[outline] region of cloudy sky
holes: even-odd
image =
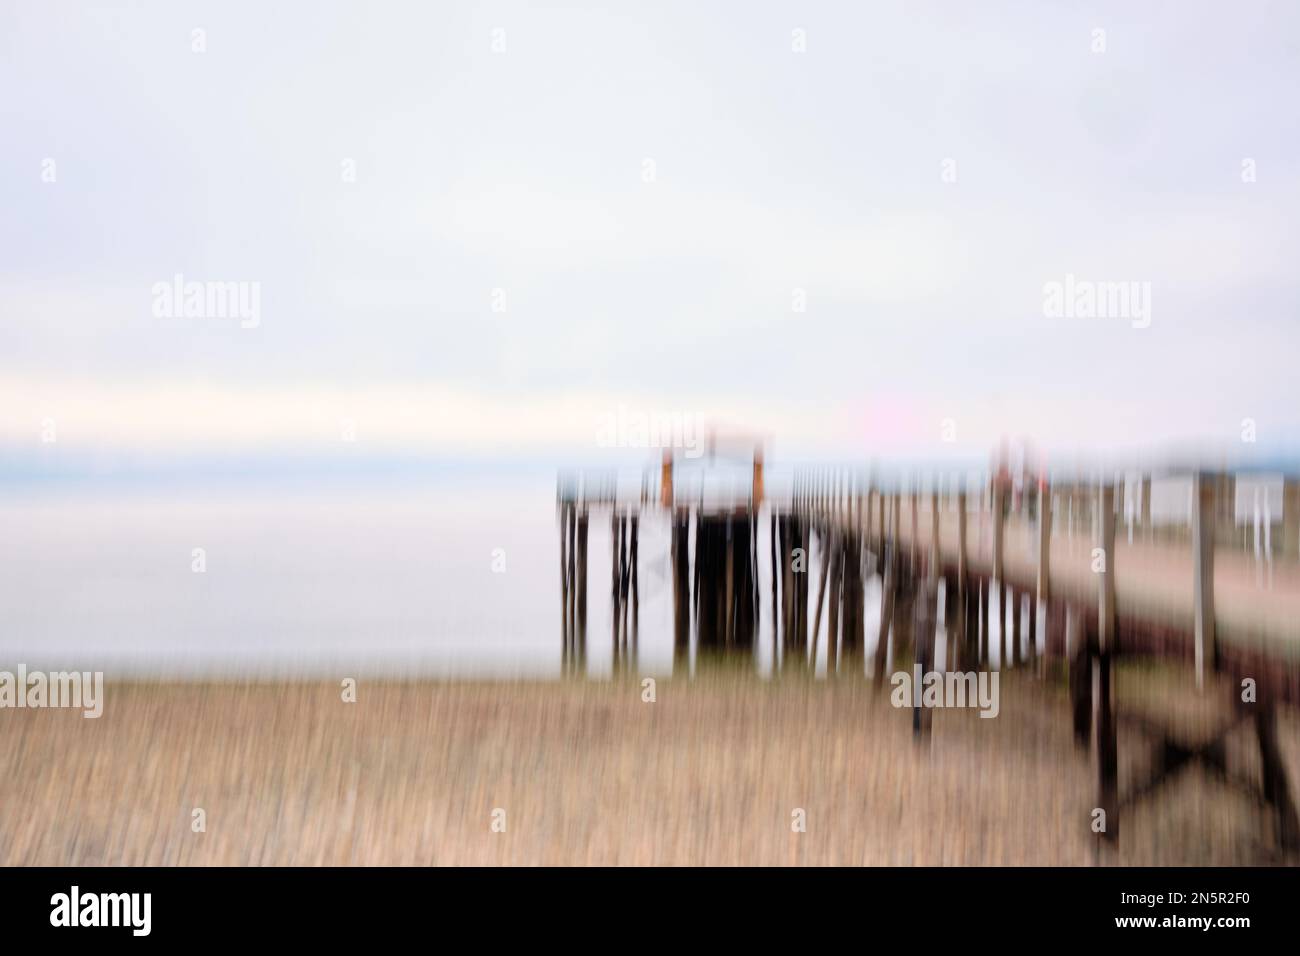
[[[0,6],[0,201],[0,444],[12,460],[38,448],[44,423],[55,423],[61,448],[221,454],[329,448],[345,419],[372,449],[541,457],[594,444],[599,420],[617,407],[684,414],[764,433],[779,456],[982,454],[1002,435],[1025,436],[1047,449],[1151,448],[1185,440],[1237,443],[1243,418],[1255,420],[1261,445],[1294,448],[1300,432],[1296,393],[1300,289],[1300,8],[1291,3],[352,3],[10,3]],[[1085,281],[1150,283],[1150,319],[1045,316],[1044,285],[1070,276]],[[158,314],[155,286],[184,281],[257,283],[260,309],[255,329],[231,318]]]

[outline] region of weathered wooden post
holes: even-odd
[[[907,565],[914,574],[919,566],[920,543],[918,527],[918,493],[914,484],[909,494],[910,506],[910,531],[908,543],[909,560]]]
[[[1113,696],[1114,660],[1117,649],[1116,635],[1114,546],[1115,526],[1114,489],[1110,483],[1103,483],[1097,495],[1099,542],[1104,561],[1098,584],[1099,603],[1096,671],[1097,677],[1094,716],[1099,806],[1104,810],[1106,826],[1103,836],[1109,843],[1116,844],[1119,835],[1117,749],[1117,729]]]
[[[1293,559],[1300,557],[1300,480],[1293,478],[1286,478],[1283,483],[1282,502],[1282,554]]]
[[[777,558],[777,516],[775,507],[772,507],[770,517],[771,584],[772,598],[772,628],[773,672],[777,670],[780,663],[780,657],[778,649],[780,634],[780,627],[778,607],[778,598],[779,584]]]
[[[727,648],[734,643],[735,629],[735,574],[733,517],[728,515],[722,525],[723,536],[724,586],[724,616],[723,643]]]
[[[840,535],[837,530],[831,533],[829,544],[829,593],[827,655],[827,678],[835,677],[838,665],[838,650],[842,595],[842,565],[843,559]],[[815,643],[818,635],[814,633],[811,639]]]
[[[1193,482],[1192,541],[1194,572],[1194,634],[1196,679],[1198,689],[1204,689],[1206,674],[1215,667],[1216,660],[1215,633],[1214,568],[1215,527],[1216,523],[1215,478],[1204,473],[1197,473]]]
[[[842,573],[844,584],[842,591],[843,612],[842,616],[843,646],[842,656],[852,676],[860,679],[863,673],[863,658],[865,646],[864,590],[862,543],[857,531],[852,531],[842,539]]]
[[[1215,541],[1237,547],[1243,543],[1237,536],[1236,517],[1236,475],[1225,472],[1217,475],[1217,487],[1213,493],[1216,517]],[[1212,480],[1210,475],[1207,480]]]
[[[792,520],[790,512],[780,516],[779,533],[780,544],[779,551],[782,609],[782,633],[783,663],[792,660],[797,667],[802,667],[803,661],[799,654],[793,631],[795,605],[792,585],[794,583],[790,557],[792,545]]]
[[[886,497],[883,488],[878,495],[878,536],[877,553],[883,557],[886,539]]]
[[[1151,497],[1152,477],[1148,474],[1144,474],[1141,481],[1141,502],[1140,521],[1142,537],[1150,539],[1153,535],[1151,504]]]
[[[1043,644],[1048,644],[1049,617],[1048,610],[1049,593],[1052,589],[1052,485],[1046,474],[1039,478],[1039,577],[1033,605],[1030,610],[1030,659],[1035,658],[1037,651],[1039,610],[1043,611]]]
[[[968,499],[964,479],[956,490],[957,534],[957,566],[959,586],[964,592],[967,579],[969,575],[968,558],[967,532],[968,524]]]
[[[1045,604],[1050,599],[1051,551],[1051,536],[1053,520],[1053,504],[1052,491],[1049,479],[1044,477],[1039,482],[1039,504],[1038,519],[1039,525],[1037,591],[1037,599]]]
[[[587,597],[588,514],[584,505],[577,522],[577,623],[575,643],[576,658],[575,662],[579,671],[585,670],[586,658],[586,633],[588,602]]]
[[[619,519],[616,505],[611,515],[611,559],[612,647],[612,665],[614,673],[618,674],[621,659],[619,630],[620,620],[620,586],[621,564],[619,542]]]
[[[936,603],[937,591],[933,577],[917,584],[914,614],[914,662],[920,665],[922,683],[926,674],[933,670],[937,623]],[[929,739],[933,712],[922,703],[923,686],[914,686],[913,727],[914,738],[918,740]]]
[[[1118,477],[1118,481],[1114,484],[1115,498],[1115,511],[1119,519],[1123,518],[1126,513],[1125,495],[1127,482],[1127,477],[1126,473],[1121,472]]]
[[[675,672],[679,662],[689,662],[690,624],[690,610],[689,537],[689,513],[684,509],[678,509],[673,516],[672,539],[674,626],[673,666]]]
[[[1006,589],[1004,577],[1004,535],[1005,489],[999,475],[994,474],[991,498],[993,539],[992,580],[996,582],[996,598],[999,633],[1000,661],[1005,664],[1006,656],[1005,650],[1007,640],[1006,617]]]
[[[1016,604],[1017,617],[1021,618],[1020,624],[1023,640],[1017,637],[1017,643],[1020,648],[1021,658],[1020,663],[1028,666],[1033,664],[1036,653],[1037,629],[1037,602],[1036,593],[1033,588],[1020,589]]]
[[[895,596],[898,581],[897,534],[898,509],[896,497],[890,511],[894,523],[892,531],[886,532],[884,496],[882,492],[880,514],[881,533],[882,587],[881,610],[878,631],[878,641],[871,673],[878,684],[876,689],[883,692],[887,684],[885,670],[888,657],[888,644],[894,612]],[[894,540],[889,540],[891,533]]]
[[[630,623],[629,619],[631,570],[629,518],[625,514],[620,521],[620,608],[621,613],[620,630],[621,653],[625,668],[630,663],[629,652]]]
[[[1300,819],[1291,796],[1285,765],[1277,739],[1276,726],[1276,707],[1271,699],[1255,705],[1254,716],[1261,762],[1263,795],[1274,810],[1278,844],[1285,850],[1291,850],[1300,845]]]
[[[893,521],[889,530],[889,541],[893,545],[893,549],[901,553],[902,543],[902,492],[893,495]]]
[[[897,582],[894,595],[892,620],[894,655],[894,666],[898,667],[904,659],[903,655],[905,650],[911,650],[913,661],[916,662],[915,627],[915,604],[919,590],[915,579],[910,576],[906,568],[900,565],[897,569]]]
[[[660,497],[661,505],[666,508],[672,508],[674,503],[673,468],[673,453],[671,449],[664,449],[661,460]]]
[[[866,520],[864,516],[864,510],[866,503],[866,478],[857,475],[854,480],[855,503],[854,508],[854,530],[860,540],[864,540],[863,535],[865,531]]]
[[[570,581],[568,569],[567,540],[568,503],[561,500],[559,507],[560,533],[561,608],[562,630],[562,670],[567,672],[569,667],[569,659],[571,652],[571,640],[568,611],[569,607],[569,591]]]
[[[1011,618],[1011,651],[1010,658],[1013,666],[1019,667],[1021,662],[1021,616],[1023,591],[1013,586],[1005,590],[1009,593]]]
[[[964,486],[958,492],[957,498],[958,520],[958,590],[959,600],[963,613],[963,642],[962,666],[967,667],[978,661],[979,627],[977,602],[972,592],[969,568],[967,537],[967,493]]]
[[[639,552],[639,515],[633,514],[630,519],[630,535],[629,550],[631,601],[631,645],[632,661],[636,662],[638,655],[639,623],[639,586],[638,582]]]
[[[864,546],[870,549],[873,539],[873,518],[874,508],[873,504],[874,490],[869,484],[865,493],[862,514],[864,519],[863,536]]]
[[[568,509],[567,529],[568,541],[567,553],[568,559],[568,607],[566,611],[569,621],[569,627],[571,642],[576,633],[576,535],[576,505],[571,503]]]
[[[1068,663],[1068,676],[1073,728],[1076,744],[1084,749],[1089,746],[1091,734],[1092,700],[1092,657],[1083,622],[1073,606],[1067,606],[1065,618],[1065,656]]]
[[[800,515],[797,524],[797,530],[799,545],[804,551],[804,569],[799,573],[796,583],[797,607],[797,629],[801,649],[805,655],[808,641],[809,615],[809,576],[807,572],[807,554],[810,538],[810,523],[807,515]]]
[[[810,667],[815,676],[817,660],[817,652],[820,635],[820,627],[825,597],[827,592],[834,531],[832,527],[824,527],[820,533],[823,542],[818,594],[811,637],[811,658]]]
[[[939,505],[939,496],[937,488],[931,492],[931,533],[929,563],[929,577],[933,582],[942,574],[939,522],[940,518]]]
[[[621,629],[620,633],[621,649],[626,667],[627,662],[629,642],[629,623],[628,619],[630,575],[628,519],[626,515],[620,520],[620,585]]]
[[[978,583],[979,629],[981,637],[977,648],[980,661],[985,664],[991,663],[991,643],[989,603],[990,599],[990,578],[986,576],[979,576]]]

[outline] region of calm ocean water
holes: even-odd
[[[231,482],[202,487],[174,484],[107,486],[88,481],[9,487],[0,500],[0,667],[103,669],[111,674],[306,676],[347,674],[556,677],[561,668],[559,541],[554,476],[534,474],[497,482],[465,475],[441,486],[374,480],[333,485],[276,486]],[[672,605],[668,523],[651,510],[642,519],[640,561],[639,671],[654,674],[672,670]],[[591,675],[609,674],[612,659],[609,526],[594,517],[590,534],[588,664]],[[760,624],[754,658],[759,671],[770,671],[773,653],[765,513],[759,539]],[[874,646],[878,622],[879,580],[867,579],[867,650]],[[1186,489],[1171,486],[1156,509],[1176,514],[1185,506]],[[820,559],[815,546],[809,560],[814,603]],[[1247,513],[1252,493],[1239,488],[1238,514]],[[196,549],[202,549],[203,572],[195,572]]]
[[[246,487],[97,489],[83,485],[6,492],[0,512],[0,659],[7,663],[191,675],[222,673],[361,673],[558,674],[561,647],[558,550],[553,483],[519,481],[511,485],[430,489],[402,486],[260,489]],[[659,612],[653,591],[643,602],[643,616]],[[205,569],[197,574],[195,549],[201,549]],[[604,593],[593,587],[593,615]]]
[[[405,483],[271,489],[235,483],[202,488],[142,484],[107,488],[87,482],[7,490],[0,507],[0,666],[97,669],[120,675],[223,676],[330,676],[342,674],[558,677],[562,647],[558,524],[553,476],[497,482],[458,481],[447,487],[416,487]],[[649,675],[672,672],[673,635],[668,523],[649,511],[641,526],[638,670]],[[610,527],[597,517],[590,531],[588,670],[595,677],[611,672]],[[754,666],[770,670],[772,655],[769,576],[765,549],[759,570],[763,604]],[[203,572],[195,572],[196,549],[202,549]]]

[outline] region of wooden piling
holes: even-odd
[[[936,612],[937,592],[933,578],[928,578],[917,586],[915,599],[913,633],[915,663],[920,665],[922,679],[934,669],[937,616]],[[919,741],[929,740],[933,713],[929,708],[915,703],[921,699],[922,688],[914,686],[913,735]]]
[[[1116,643],[1115,626],[1115,573],[1114,564],[1115,520],[1113,486],[1104,483],[1098,491],[1097,502],[1099,511],[1097,547],[1103,551],[1103,567],[1098,580],[1099,615],[1098,620],[1098,641],[1100,652],[1105,653],[1113,649]]]
[[[779,582],[777,560],[777,514],[773,507],[770,517],[771,582],[772,600],[772,628],[773,674],[779,669],[780,659],[779,648],[780,624],[778,614],[778,600]]]
[[[673,517],[672,540],[671,544],[673,572],[674,628],[673,665],[675,672],[680,663],[689,662],[691,593],[690,592],[689,549],[689,513],[680,509]]]
[[[990,580],[986,577],[979,577],[978,582],[979,629],[980,638],[977,643],[977,655],[980,662],[986,665],[991,661],[991,644],[989,604],[990,596]]]
[[[698,621],[698,613],[700,598],[700,588],[702,573],[701,551],[703,527],[703,507],[696,509],[695,516],[695,533],[694,537],[695,549],[695,558],[693,562],[692,589],[692,600],[693,608]]]
[[[840,628],[842,589],[842,554],[838,532],[832,532],[829,544],[829,596],[827,646],[827,678],[835,676],[838,666],[838,651]],[[818,639],[815,633],[812,640]]]
[[[1099,489],[1097,497],[1099,538],[1098,545],[1103,551],[1104,565],[1098,584],[1098,652],[1095,664],[1096,683],[1093,721],[1096,737],[1096,756],[1098,804],[1106,813],[1105,839],[1112,844],[1118,842],[1119,830],[1117,732],[1113,694],[1114,664],[1117,647],[1116,635],[1114,546],[1115,528],[1114,487],[1105,482]]]
[[[897,586],[898,570],[896,558],[891,548],[885,552],[882,574],[882,593],[877,645],[872,670],[873,679],[877,682],[877,689],[883,692],[887,684],[885,670],[887,659],[888,644],[894,612],[895,594]]]
[[[1051,558],[1051,536],[1053,520],[1053,502],[1051,485],[1044,477],[1039,484],[1038,534],[1037,599],[1044,602],[1048,600],[1050,590]]]
[[[1276,731],[1276,708],[1272,701],[1262,701],[1255,704],[1254,718],[1261,761],[1263,795],[1274,811],[1277,842],[1284,850],[1293,850],[1300,846],[1300,823],[1287,778],[1286,769],[1278,743]]]
[[[810,537],[810,519],[805,515],[801,515],[796,522],[798,546],[803,549],[805,558],[803,571],[796,576],[796,628],[801,652],[806,656],[809,622],[808,618],[809,592],[809,576],[806,568]]]
[[[1021,618],[1023,591],[1012,587],[1007,589],[1010,596],[1011,626],[1011,650],[1010,659],[1013,666],[1020,667],[1022,651],[1021,644]]]
[[[671,449],[664,449],[661,460],[660,495],[660,504],[666,508],[672,508],[674,504],[673,463],[673,453]]]
[[[1035,593],[1026,591],[1029,605],[1026,653],[1025,662],[1034,662],[1037,657],[1039,602]]]
[[[810,667],[815,675],[817,661],[817,649],[820,638],[820,626],[825,596],[827,592],[830,563],[832,530],[823,528],[822,535],[822,558],[819,579],[819,587],[811,639],[812,646]]]
[[[621,639],[626,663],[631,663],[628,654],[629,646],[630,568],[630,543],[629,520],[625,514],[620,524],[620,551],[621,555],[620,600],[622,613],[621,630]]]
[[[843,643],[841,656],[849,675],[859,679],[863,672],[863,659],[865,648],[865,591],[863,573],[862,540],[856,532],[852,531],[842,538],[842,623]]]
[[[621,657],[619,634],[620,612],[620,584],[621,564],[619,546],[619,519],[616,509],[611,515],[611,570],[612,634],[612,664],[614,672],[618,674]]]
[[[574,637],[574,648],[575,654],[574,663],[579,671],[585,671],[587,653],[586,636],[588,602],[587,598],[588,544],[589,518],[585,506],[577,518],[577,579],[576,583],[577,597],[577,625]]]
[[[915,635],[915,607],[918,591],[915,580],[908,575],[906,567],[899,565],[894,593],[892,621],[894,657],[895,667],[899,667],[907,658],[905,654],[910,651],[914,662],[916,658]]]
[[[910,509],[910,534],[908,540],[908,566],[911,572],[915,573],[919,565],[919,556],[921,551],[918,524],[918,492],[914,486],[909,493]]]
[[[1154,531],[1152,523],[1151,498],[1152,479],[1150,475],[1143,475],[1141,482],[1140,527],[1142,536],[1148,538],[1152,536]]]
[[[1092,656],[1081,616],[1073,606],[1068,606],[1066,610],[1065,630],[1066,654],[1069,670],[1068,676],[1073,728],[1076,744],[1084,748],[1089,746],[1091,735],[1092,703]]]
[[[886,538],[886,496],[882,488],[877,496],[878,508],[877,524],[878,530],[877,553],[883,556]]]
[[[634,664],[638,657],[639,625],[639,588],[638,579],[639,557],[639,516],[635,514],[631,516],[629,532],[630,536],[629,547],[631,606],[631,654]]]
[[[963,592],[967,589],[969,574],[967,535],[967,494],[964,488],[957,494],[958,522],[958,573],[959,587]]]
[[[1005,488],[999,476],[994,475],[991,499],[993,538],[993,559],[992,577],[996,583],[996,598],[999,633],[1000,658],[1005,664],[1006,656],[1005,651],[1007,635],[1006,622],[1006,588],[1004,574],[1004,550]]]
[[[1204,689],[1207,674],[1214,668],[1216,660],[1214,606],[1214,557],[1216,514],[1216,482],[1213,476],[1198,472],[1193,483],[1192,541],[1194,571],[1194,648],[1197,689]]]
[[[783,661],[789,660],[798,668],[802,668],[805,661],[802,649],[797,646],[794,632],[795,616],[794,576],[791,565],[791,557],[793,542],[793,524],[791,515],[782,515],[780,526],[780,557],[782,588],[782,625]]]
[[[724,561],[725,590],[724,594],[725,606],[724,646],[734,645],[735,635],[735,565],[733,529],[733,521],[729,518],[725,523],[723,528],[725,536],[724,541],[725,556]]]
[[[869,551],[873,538],[873,502],[874,490],[868,483],[860,510],[863,521],[862,534],[864,545]]]
[[[569,666],[569,659],[572,652],[569,615],[569,590],[570,582],[567,549],[568,536],[567,532],[568,510],[567,502],[562,501],[560,505],[559,522],[561,589],[562,653],[562,670],[567,673]]]
[[[1283,483],[1282,500],[1282,524],[1281,553],[1291,559],[1300,558],[1300,479],[1286,478]]]

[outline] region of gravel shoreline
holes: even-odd
[[[746,673],[724,672],[657,682],[655,702],[644,702],[638,680],[513,683],[360,681],[355,703],[344,703],[338,682],[109,684],[103,717],[91,721],[70,710],[0,711],[0,865],[331,865],[586,864],[1091,865],[1099,860],[1090,827],[1093,790],[1089,759],[1073,745],[1063,684],[1004,674],[1000,717],[980,720],[975,710],[936,712],[929,748],[913,742],[910,716],[862,681],[762,680]],[[1245,797],[1192,770],[1185,772],[1122,820],[1119,864],[1249,864],[1288,863],[1272,849],[1270,819]],[[1185,688],[1141,671],[1120,674],[1121,707]],[[1278,726],[1294,790],[1299,760],[1296,714],[1286,713]],[[1121,738],[1121,789],[1140,769],[1141,743]],[[1240,766],[1258,774],[1253,738],[1239,731],[1232,752]],[[1178,726],[1192,732],[1212,718],[1191,708],[1180,713]],[[194,809],[204,810],[206,831],[193,832]],[[804,811],[806,833],[792,830],[796,809]],[[492,832],[496,809],[504,810],[505,832]]]

